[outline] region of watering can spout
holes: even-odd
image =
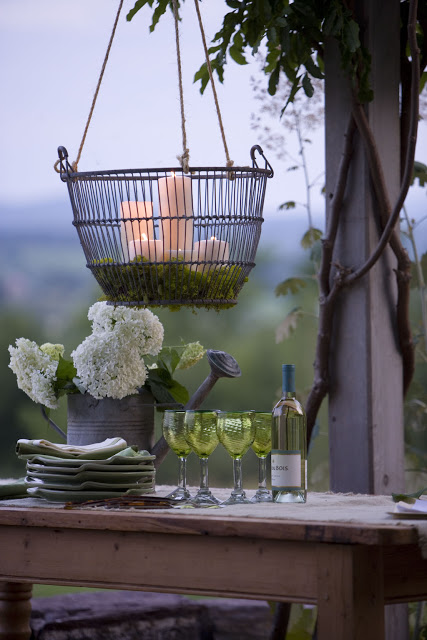
[[[211,369],[209,374],[183,408],[187,410],[199,408],[208,395],[219,378],[223,377],[234,378],[241,376],[241,370],[236,360],[229,354],[223,351],[213,350],[209,349],[207,352],[207,358]],[[168,452],[169,448],[167,443],[163,436],[162,436],[152,449],[152,453],[156,456],[155,465],[157,469]]]

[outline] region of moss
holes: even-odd
[[[100,299],[117,303],[124,302],[154,306],[168,306],[172,310],[178,310],[181,306],[220,309],[230,308],[236,304],[235,300],[247,277],[242,279],[242,267],[234,264],[212,268],[209,264],[203,272],[197,271],[180,259],[174,259],[166,263],[152,263],[138,256],[128,264],[114,263],[112,259],[101,259],[89,267],[106,295]],[[164,300],[166,304],[160,304]]]

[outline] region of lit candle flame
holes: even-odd
[[[141,240],[146,241],[148,240],[146,239],[148,239],[146,234],[144,233],[142,233],[141,238]]]
[[[215,236],[211,236],[210,240],[211,239],[212,240],[216,240],[216,237]]]

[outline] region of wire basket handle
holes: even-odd
[[[68,153],[67,149],[63,146],[58,146],[58,152],[59,160],[57,160],[55,164],[55,168],[60,174],[61,180],[65,181],[64,174],[68,175],[74,172],[73,166],[69,163],[68,158]],[[57,166],[60,169],[56,169]]]
[[[253,145],[250,151],[250,154],[254,168],[259,168],[257,161],[256,162],[255,152],[257,152],[264,158],[265,164],[265,169],[269,169],[269,173],[268,177],[271,178],[274,176],[274,171],[271,165],[268,161],[264,154],[263,150],[260,145]]]

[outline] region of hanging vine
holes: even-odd
[[[332,38],[338,43],[342,67],[350,82],[352,93],[352,104],[343,144],[343,150],[323,245],[319,279],[320,296],[319,320],[313,383],[306,405],[308,434],[310,438],[320,406],[329,389],[329,358],[336,301],[341,291],[363,278],[383,254],[386,247],[390,246],[397,260],[396,274],[398,295],[396,313],[398,337],[402,358],[404,392],[408,389],[414,370],[414,349],[409,320],[410,260],[395,228],[413,176],[418,120],[418,96],[427,79],[427,0],[401,0],[400,64],[401,76],[401,187],[396,200],[392,203],[387,189],[376,142],[363,106],[374,98],[370,78],[371,56],[363,44],[362,27],[356,17],[352,0],[225,0],[230,12],[225,14],[221,28],[214,37],[209,51],[211,68],[222,83],[228,59],[242,65],[247,64],[246,56],[256,54],[262,42],[267,51],[264,70],[269,78],[268,92],[275,95],[282,73],[292,85],[284,110],[301,90],[310,98],[314,91],[312,79],[324,79],[324,50],[326,41]],[[354,268],[333,264],[333,254],[353,152],[353,143],[356,132],[361,138],[378,207],[378,219],[381,235],[376,248],[361,267]],[[169,5],[168,0],[138,0],[128,15],[128,21],[145,5],[154,6],[152,30]],[[271,640],[282,639],[288,623],[289,604],[277,605]],[[202,94],[209,81],[208,67],[205,62],[195,74]]]

